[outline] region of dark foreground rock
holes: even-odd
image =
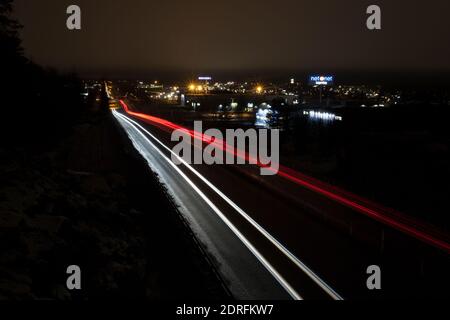
[[[67,300],[115,298],[144,299],[220,299],[228,297],[221,283],[201,253],[149,168],[124,141],[111,117],[103,116],[77,127],[72,137],[60,145],[56,150],[43,152],[26,149],[10,148],[0,150],[0,299],[56,299]],[[82,276],[82,290],[70,292],[66,287],[66,270],[69,265],[80,265]]]

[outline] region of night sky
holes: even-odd
[[[92,76],[123,76],[144,75],[159,72],[247,72],[279,71],[316,70],[320,72],[342,70],[353,71],[383,71],[450,72],[450,0],[413,1],[409,0],[370,1],[358,0],[330,0],[312,1],[290,0],[236,0],[218,1],[214,0],[170,1],[140,0],[16,0],[16,15],[24,27],[22,31],[23,43],[27,55],[40,64]],[[381,5],[383,30],[374,32],[365,29],[366,9],[369,4]],[[66,29],[66,7],[71,4],[78,4],[82,10],[82,31],[70,31]]]

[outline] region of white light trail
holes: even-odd
[[[156,141],[161,146],[172,154],[186,167],[199,178],[215,192],[232,207],[254,227],[267,239],[290,260],[308,276],[312,280],[332,298],[335,300],[344,300],[341,296],[323,280],[306,265],[301,261],[282,244],[243,210],[213,184],[175,153],[152,134],[138,123],[126,116],[118,113],[118,115],[126,118],[137,126]]]
[[[251,243],[237,228],[214,204],[178,167],[171,160],[171,159],[164,155],[162,151],[158,148],[136,127],[136,125],[140,127],[153,137],[155,137],[143,128],[132,120],[114,110],[113,113],[116,118],[126,122],[138,133],[160,154],[162,158],[168,162],[193,189],[208,205],[231,230],[273,276],[278,282],[289,294],[294,300],[304,300],[281,275],[264,257]],[[135,145],[137,145],[135,139],[131,133],[127,131],[128,135]],[[139,149],[138,151],[144,156],[145,150]],[[159,140],[155,138],[157,142],[165,147]]]
[[[126,116],[119,113],[116,113],[120,116],[126,118],[137,126],[152,138],[165,149],[175,156],[181,163],[199,178],[232,207],[254,227],[267,239],[290,260],[308,276],[312,280],[332,298],[335,300],[344,300],[341,296],[323,280],[306,265],[301,261],[282,244],[235,203],[214,185],[196,170],[164,144],[152,134],[138,123]]]

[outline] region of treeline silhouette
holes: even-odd
[[[64,135],[83,110],[83,101],[80,95],[82,82],[74,75],[63,75],[53,70],[45,69],[25,57],[19,33],[22,26],[17,20],[12,17],[13,5],[13,0],[0,0],[0,103],[2,118],[0,137],[3,145],[20,145],[35,144],[39,141],[44,142],[53,140],[59,136]]]

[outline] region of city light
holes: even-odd
[[[309,116],[309,118],[313,119],[317,119],[327,121],[341,121],[343,120],[341,116],[338,116],[332,113],[315,111],[304,111],[303,114]]]
[[[270,106],[266,108],[259,108],[256,114],[256,121],[255,125],[259,127],[268,127],[270,121],[270,117],[273,113],[273,112],[270,108]]]
[[[263,90],[262,86],[257,86],[256,88],[256,92],[259,94],[261,94]]]
[[[309,81],[310,85],[332,85],[334,81],[334,77],[329,75],[325,76],[321,75],[313,75],[315,76],[310,76]]]

